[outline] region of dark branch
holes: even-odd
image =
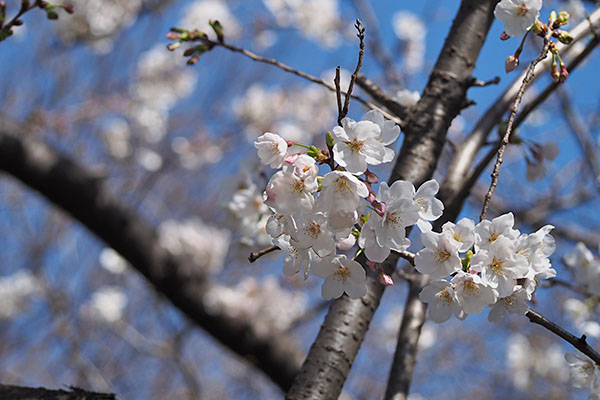
[[[88,170],[71,159],[60,155],[16,127],[9,129],[7,121],[2,121],[0,132],[0,169],[12,175],[39,192],[84,225],[95,235],[117,251],[154,285],[156,289],[192,320],[237,354],[249,360],[283,389],[288,388],[299,368],[302,357],[295,342],[286,336],[270,332],[260,332],[254,329],[251,321],[209,312],[204,306],[203,297],[210,287],[201,270],[188,259],[172,255],[160,245],[155,230],[134,211],[125,206],[108,193],[107,186]]]
[[[35,388],[6,385],[0,384],[0,400],[115,400],[117,399],[114,394],[97,393],[74,387],[70,387],[68,391],[62,390],[51,390],[43,388]]]
[[[600,367],[600,354],[590,346],[587,343],[585,334],[578,338],[542,315],[532,310],[530,310],[525,314],[532,323],[539,324],[568,342],[590,358]]]

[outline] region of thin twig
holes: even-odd
[[[261,257],[274,251],[280,249],[279,247],[275,245],[271,245],[256,252],[253,252],[249,254],[248,260],[249,260],[251,264]]]
[[[415,254],[411,252],[407,251],[392,251],[398,255],[402,258],[406,260],[413,266],[415,265],[414,258],[415,260]]]
[[[542,315],[532,310],[530,310],[525,314],[532,323],[538,324],[544,327],[570,343],[576,348],[593,360],[600,367],[600,354],[590,346],[587,343],[585,334],[578,338],[561,327],[549,320]]]
[[[555,278],[546,280],[542,287],[549,288],[555,286],[562,286],[567,288],[575,292],[587,297],[595,297],[595,295],[591,293],[583,287],[579,286],[567,281],[562,280]]]
[[[223,42],[223,43],[206,38],[198,38],[203,42],[211,46],[217,46],[225,48],[233,52],[239,53],[255,61],[272,65],[300,77],[308,80],[312,82],[323,86],[334,92],[336,91],[335,86],[321,79],[293,68],[274,59],[269,59],[258,55],[245,49],[234,46]],[[365,100],[358,96],[350,94],[350,97],[358,101],[370,109],[377,110],[381,112],[387,118],[399,124],[402,122],[399,119],[377,106]],[[345,96],[347,92],[342,91]]]
[[[358,32],[357,36],[360,42],[359,47],[359,54],[357,64],[355,70],[352,75],[350,81],[347,92],[345,98],[342,115],[342,118],[348,114],[350,100],[356,79],[362,65],[362,61],[364,54],[365,48],[364,37],[365,29],[359,19],[356,19],[355,27]]]
[[[531,81],[535,73],[535,69],[536,65],[546,58],[551,41],[545,37],[544,45],[542,50],[539,55],[530,65],[519,89],[516,96],[511,110],[505,134],[503,138],[502,143],[498,151],[497,160],[491,175],[492,181],[489,189],[485,196],[485,198],[480,217],[480,221],[485,219],[488,206],[498,182],[499,173],[500,167],[503,161],[503,155],[510,139],[516,114],[526,88]]]
[[[334,82],[336,90],[336,95],[338,111],[338,117],[337,121],[339,126],[342,126],[342,114],[343,112],[341,94],[340,73],[340,66],[336,66],[336,72]]]
[[[471,87],[485,87],[493,84],[497,84],[500,82],[500,78],[501,77],[497,76],[496,77],[490,80],[486,81],[482,81],[477,79],[473,77],[473,79],[471,83],[470,84]]]

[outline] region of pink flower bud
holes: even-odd
[[[289,164],[294,165],[301,153],[297,153],[291,155],[286,158],[285,157],[285,162]]]
[[[378,179],[377,175],[376,175],[367,169],[365,173],[366,179],[368,183],[372,184],[376,184],[378,183]]]
[[[178,33],[174,32],[169,32],[166,34],[166,38],[172,40],[178,39],[179,37]]]
[[[383,202],[374,201],[372,204],[374,205],[375,211],[377,214],[383,217],[385,215],[386,209],[386,204],[387,203]]]
[[[501,37],[500,35],[500,40],[505,41],[509,39],[510,39],[510,37],[506,32],[502,32]]]
[[[366,196],[366,201],[370,203],[376,202],[376,196],[374,192],[370,191],[367,197]]]
[[[506,73],[508,73],[514,70],[519,64],[519,60],[517,56],[513,55],[510,55],[505,61],[505,69]]]
[[[559,79],[560,83],[564,83],[569,75],[569,73],[565,65],[563,64],[562,63],[560,71],[560,75]]]
[[[370,268],[374,273],[375,271],[375,269],[376,263],[372,261],[367,260],[366,263]]]
[[[390,286],[394,285],[394,283],[390,275],[389,275],[382,271],[384,270],[380,270],[378,275],[378,279],[380,283],[386,286]]]

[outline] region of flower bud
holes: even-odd
[[[73,14],[74,12],[74,6],[71,4],[63,4],[61,7],[69,14]]]
[[[368,183],[372,184],[376,184],[378,183],[378,179],[377,175],[367,169],[365,173],[366,179]]]
[[[217,40],[222,43],[224,42],[224,36],[223,27],[219,21],[217,20],[209,20],[209,24],[212,28],[217,36]]]
[[[174,51],[176,49],[181,46],[181,42],[176,42],[172,43],[171,42],[168,46],[167,44],[167,49],[170,51]]]
[[[326,136],[326,143],[328,147],[333,147],[334,145],[334,139],[331,132],[329,131],[327,131]]]
[[[536,20],[536,21],[532,27],[531,30],[534,34],[539,35],[545,35],[546,32],[548,28],[547,27],[545,24],[538,20]]]
[[[548,26],[552,27],[557,18],[557,16],[556,11],[553,10],[550,14],[548,21]]]
[[[378,274],[378,281],[382,284],[386,286],[392,286],[395,284],[394,283],[390,275],[386,274],[383,270],[380,270]]]
[[[569,32],[565,31],[561,31],[558,36],[558,40],[562,43],[566,45],[568,45],[572,43],[574,39],[572,35]]]
[[[569,21],[569,17],[570,17],[569,13],[565,11],[560,11],[562,12],[559,12],[556,20],[554,23],[553,28],[557,28],[561,26],[566,25]]]
[[[505,61],[505,69],[506,73],[509,73],[515,69],[519,64],[519,58],[514,55],[510,55]]]
[[[560,72],[557,65],[556,61],[553,61],[552,66],[551,72],[551,76],[554,82],[557,83],[559,82],[560,78]]]
[[[560,77],[559,79],[560,83],[564,83],[569,75],[569,73],[565,65],[563,63],[561,66],[560,73]]]
[[[502,32],[501,37],[500,35],[500,40],[505,41],[509,39],[510,39],[510,37],[506,32]]]
[[[367,259],[366,263],[370,268],[374,273],[375,271],[375,269],[376,263],[372,261],[368,260]]]

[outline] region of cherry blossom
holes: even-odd
[[[600,389],[600,375],[599,370],[593,361],[583,354],[574,352],[570,352],[565,354],[565,359],[569,365],[570,369],[570,376],[573,386],[580,388],[589,388],[593,394],[595,391],[596,398]]]
[[[345,117],[342,121],[342,127],[337,126],[332,130],[337,139],[333,149],[335,160],[343,167],[352,174],[359,175],[365,172],[367,168],[367,164],[374,165],[381,164],[384,160],[386,151],[384,145],[379,139],[381,135],[381,130],[379,126],[370,121],[361,121],[357,122]]]
[[[459,252],[466,252],[473,246],[475,238],[474,235],[474,230],[475,226],[474,221],[467,218],[463,218],[456,224],[449,222],[445,223],[442,227],[442,233],[447,236],[451,243],[453,243]]]
[[[419,214],[419,220],[416,224],[422,232],[430,231],[432,228],[430,222],[438,219],[442,215],[444,207],[442,201],[434,197],[439,190],[439,183],[434,180],[430,180],[423,183],[416,192],[414,196],[414,199],[420,207]]]
[[[306,215],[302,214],[294,217],[297,227],[291,235],[290,243],[298,249],[305,249],[312,248],[319,257],[324,257],[335,251],[335,243],[333,238],[333,234],[327,227],[327,218],[322,212],[310,215]]]
[[[257,138],[253,145],[258,149],[258,154],[263,164],[272,166],[270,168],[281,168],[287,154],[288,145],[286,141],[278,135],[273,133],[267,132]]]
[[[491,307],[488,319],[491,322],[499,322],[503,320],[507,311],[521,315],[525,315],[529,308],[527,305],[528,295],[526,290],[519,286],[511,295],[501,298]]]
[[[492,221],[486,220],[481,221],[475,228],[475,248],[477,252],[480,248],[487,249],[496,240],[502,235],[506,236],[510,239],[516,239],[519,235],[519,231],[513,229],[514,221],[514,216],[512,213],[508,213],[493,219]]]
[[[381,132],[379,137],[379,141],[386,146],[393,144],[396,141],[400,134],[400,127],[392,121],[385,119],[380,111],[376,110],[371,110],[363,116],[363,121],[371,121],[379,127]],[[391,162],[395,156],[394,150],[388,147],[384,147],[385,153],[382,162],[384,163]]]
[[[514,289],[516,278],[524,278],[529,270],[527,260],[523,255],[515,253],[515,249],[514,242],[505,237],[501,236],[491,244],[490,248],[486,250],[481,249],[473,256],[471,264],[471,269],[481,273],[482,282],[497,290],[500,297],[505,297],[511,295]]]
[[[503,0],[496,5],[494,12],[495,17],[504,23],[505,33],[512,37],[521,36],[535,23],[540,14],[540,10],[542,6],[542,0]]]
[[[313,268],[313,273],[318,276],[326,279],[322,286],[322,296],[326,299],[338,298],[345,292],[352,298],[362,298],[366,293],[366,274],[364,269],[358,262],[348,259],[346,255],[341,255],[331,258],[326,258],[314,263]]]
[[[301,212],[311,212],[315,202],[314,196],[311,194],[317,190],[317,184],[316,179],[303,179],[289,171],[279,171],[272,176],[267,185],[266,189],[267,197],[265,203],[276,210],[279,214],[289,215]]]
[[[476,274],[472,274],[459,271],[454,277],[451,282],[455,285],[455,292],[460,305],[466,314],[475,314],[480,313],[484,309],[486,305],[495,304],[497,297],[493,289],[483,283],[481,278]]]
[[[357,178],[349,172],[339,171],[331,171],[323,177],[322,186],[318,200],[317,207],[319,210],[334,214],[338,212],[352,213],[358,209],[361,198],[366,198],[369,194],[367,186]]]
[[[451,283],[444,280],[436,280],[430,282],[427,286],[423,288],[419,295],[421,301],[429,304],[428,315],[435,323],[442,323],[449,319],[453,313],[460,318],[463,314],[462,310],[459,304]]]
[[[458,255],[457,249],[447,236],[443,234],[434,232],[424,232],[421,236],[422,242],[425,247],[416,254],[415,259],[415,269],[422,273],[431,275],[434,278],[443,278],[461,269],[461,261]]]

